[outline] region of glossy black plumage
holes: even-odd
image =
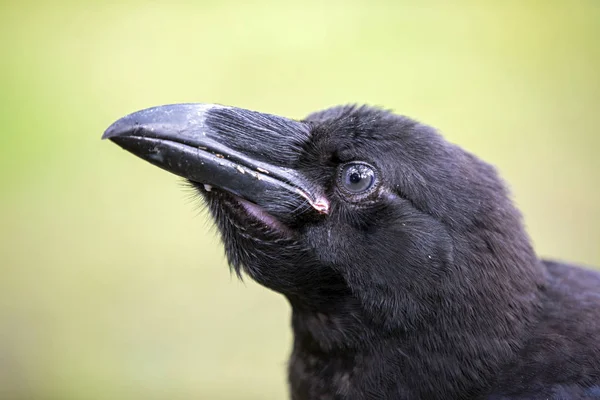
[[[443,139],[433,128],[380,109],[346,106],[315,113],[299,123],[264,114],[247,114],[236,109],[202,108],[201,128],[196,131],[187,119],[184,130],[161,124],[161,138],[171,138],[171,133],[204,132],[234,154],[243,154],[243,164],[232,164],[233,168],[250,168],[258,159],[265,168],[286,173],[260,194],[233,190],[230,183],[191,181],[205,200],[219,228],[231,267],[286,297],[292,308],[293,348],[289,364],[291,399],[600,399],[600,273],[570,265],[541,260],[534,251],[521,218],[495,168]],[[156,130],[134,116],[129,127],[110,128],[106,136],[143,158],[151,159],[147,145],[132,144],[130,138],[156,137]],[[341,187],[341,166],[358,161],[373,167],[376,185],[363,194],[350,194]],[[172,171],[175,160],[167,160],[158,165]],[[176,168],[174,172],[186,177],[185,171]],[[301,197],[289,186],[301,188]],[[254,179],[248,172],[243,179]]]

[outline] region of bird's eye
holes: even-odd
[[[369,191],[375,187],[376,179],[376,174],[374,168],[367,164],[354,162],[343,165],[340,170],[339,183],[343,190],[351,194],[363,194]]]

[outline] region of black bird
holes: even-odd
[[[309,115],[303,122],[227,106],[179,103],[136,112],[110,125],[104,136],[132,153],[191,182],[204,199],[220,231],[229,263],[238,276],[242,271],[261,284],[286,296],[292,308],[293,350],[288,364],[291,399],[600,399],[600,274],[579,267],[540,259],[532,247],[521,218],[495,168],[445,140],[433,128],[391,112],[364,106],[339,106]]]

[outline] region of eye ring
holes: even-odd
[[[378,184],[378,177],[377,170],[372,166],[367,163],[354,161],[342,164],[339,168],[337,183],[338,188],[346,195],[351,196],[358,196],[363,197],[374,191]]]

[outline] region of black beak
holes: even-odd
[[[113,123],[105,132],[102,138],[111,140],[126,150],[155,165],[198,184],[203,184],[207,191],[214,187],[224,190],[267,209],[272,208],[273,203],[285,199],[297,204],[307,203],[320,213],[327,213],[329,208],[327,200],[302,176],[293,169],[303,143],[309,138],[309,127],[304,123],[276,116],[237,108],[206,104],[175,104],[151,108],[133,113]]]

